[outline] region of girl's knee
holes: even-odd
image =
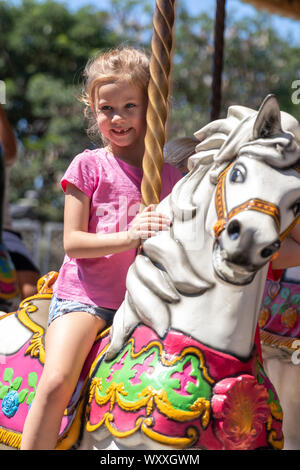
[[[72,394],[74,388],[74,384],[68,375],[60,371],[52,371],[49,373],[45,373],[42,377],[39,386],[39,394],[43,396],[47,401],[67,401]]]

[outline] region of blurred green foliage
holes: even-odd
[[[124,43],[150,49],[154,0],[111,0],[109,9],[101,12],[101,1],[98,7],[85,7],[73,13],[66,5],[52,1],[25,0],[19,3],[0,0],[0,80],[5,81],[7,101],[4,107],[19,139],[19,159],[13,168],[11,179],[11,200],[16,201],[23,196],[28,189],[36,188],[39,193],[38,217],[42,220],[62,220],[63,208],[63,194],[59,185],[59,180],[72,158],[83,149],[94,145],[86,136],[82,105],[79,101],[81,74],[88,59],[98,51]],[[246,19],[227,18],[226,27],[223,90],[222,117],[226,114],[228,106],[236,104],[257,108],[265,96],[271,92],[275,93],[282,108],[300,120],[300,106],[292,103],[292,83],[300,77],[300,46],[285,39],[275,30],[270,15],[259,13]],[[211,92],[213,48],[214,12],[209,15],[190,16],[185,7],[185,2],[178,0],[177,7],[170,120],[170,137],[190,135],[209,121]]]

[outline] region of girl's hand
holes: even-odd
[[[138,246],[141,240],[149,238],[156,235],[160,231],[164,230],[168,230],[171,224],[171,220],[166,216],[155,211],[155,205],[151,204],[135,217],[128,232],[128,234],[131,240],[137,240],[136,246]]]

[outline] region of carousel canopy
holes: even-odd
[[[258,8],[264,9],[271,13],[278,14],[284,16],[290,17],[294,19],[300,19],[300,0],[242,0],[246,3],[249,3]]]

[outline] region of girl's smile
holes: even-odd
[[[124,135],[128,133],[131,129],[132,128],[127,128],[129,129],[112,129],[112,132],[116,133],[118,135]]]

